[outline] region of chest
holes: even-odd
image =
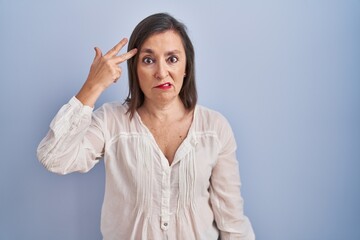
[[[161,188],[164,187],[164,183],[171,183],[171,187],[178,188],[180,181],[184,183],[188,180],[181,180],[185,175],[195,171],[197,181],[195,185],[202,189],[207,189],[210,176],[213,168],[217,162],[220,150],[217,138],[207,133],[202,136],[198,131],[196,134],[190,133],[189,138],[185,139],[179,146],[174,160],[170,166],[166,166],[166,161],[160,152],[160,147],[156,145],[153,137],[136,134],[122,134],[117,136],[108,142],[104,158],[107,176],[113,177],[122,183],[120,189],[124,186],[128,186],[132,189],[136,189],[140,185],[146,185],[150,190],[149,183],[153,184],[159,187],[157,192],[161,192]]]
[[[178,121],[163,125],[160,124],[156,125],[151,125],[150,123],[148,127],[158,146],[169,162],[169,166],[172,163],[177,150],[182,143],[186,137],[190,129],[191,121],[189,120],[178,122]]]

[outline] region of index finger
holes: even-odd
[[[136,55],[137,51],[137,49],[135,48],[131,50],[130,51],[119,56],[114,57],[114,59],[117,65],[118,64],[119,64],[131,58]]]
[[[127,38],[123,38],[122,40],[106,53],[105,56],[109,56],[111,57],[116,56],[121,49],[125,46],[128,41]]]

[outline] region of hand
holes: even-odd
[[[125,46],[128,41],[125,37],[116,45],[103,56],[100,49],[96,47],[95,50],[95,57],[91,66],[89,74],[87,79],[82,88],[76,97],[85,105],[93,106],[95,102],[102,92],[112,84],[116,82],[120,78],[122,71],[119,64],[129,59],[135,55],[138,49],[133,49],[126,53],[119,56],[117,55],[121,49]]]
[[[135,55],[138,49],[133,49],[125,54],[118,56],[117,55],[119,52],[125,45],[128,41],[125,37],[116,45],[103,56],[101,50],[96,47],[95,50],[96,54],[90,70],[90,72],[87,81],[90,85],[97,85],[101,86],[105,89],[115,82],[120,78],[122,71],[119,64],[129,59]]]

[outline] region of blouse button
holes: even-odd
[[[162,224],[166,227],[167,225],[168,227],[168,223],[165,222],[165,223]]]

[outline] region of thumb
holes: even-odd
[[[94,50],[95,50],[95,54],[94,61],[98,60],[101,56],[102,58],[102,53],[100,49],[97,47],[95,47]]]

